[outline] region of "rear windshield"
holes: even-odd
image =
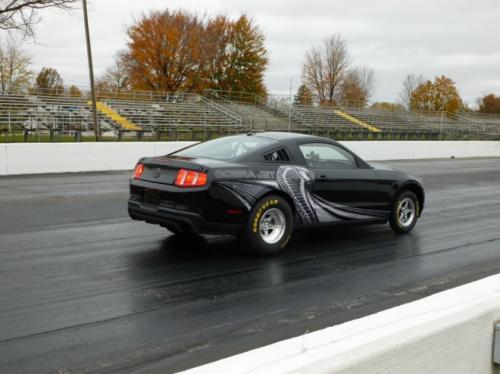
[[[220,138],[197,144],[185,149],[173,153],[173,155],[185,157],[206,158],[221,160],[231,160],[274,143],[276,140],[266,138],[257,136],[238,135]]]

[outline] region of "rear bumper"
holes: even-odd
[[[183,232],[201,234],[238,234],[243,226],[239,224],[224,224],[207,222],[200,214],[182,210],[174,209],[146,204],[137,201],[129,200],[128,205],[129,216],[135,220],[145,221],[145,222],[173,228],[178,231]]]

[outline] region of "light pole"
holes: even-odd
[[[88,62],[91,93],[93,113],[93,118],[94,126],[96,141],[100,141],[100,128],[98,120],[97,111],[95,90],[94,81],[94,77],[92,57],[88,19],[87,8],[87,0],[82,0],[83,9],[84,17],[85,31],[87,51]]]
[[[288,132],[292,131],[291,130],[291,118],[292,112],[291,114],[292,108],[292,83],[293,81],[291,77],[290,78],[290,85],[289,100],[289,104],[288,109],[289,107],[288,124]]]

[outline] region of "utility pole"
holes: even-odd
[[[291,123],[292,99],[292,85],[293,81],[291,77],[290,78],[290,85],[289,105],[288,128],[288,132],[292,131],[291,130]]]
[[[94,126],[96,141],[98,142],[100,139],[100,128],[97,113],[96,98],[94,82],[94,77],[90,37],[88,18],[87,5],[87,0],[82,0],[83,9],[84,17],[85,31],[87,51],[88,63],[90,83],[93,113],[93,118]]]

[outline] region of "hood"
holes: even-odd
[[[404,170],[399,169],[394,167],[383,164],[369,163],[369,164],[375,171],[386,172],[394,172],[398,173],[402,175],[406,175],[407,178],[418,182],[423,185],[423,178],[419,176],[410,173]],[[383,173],[380,174],[383,175]]]
[[[370,166],[376,170],[399,170],[399,169],[383,164],[379,164],[369,163]]]

